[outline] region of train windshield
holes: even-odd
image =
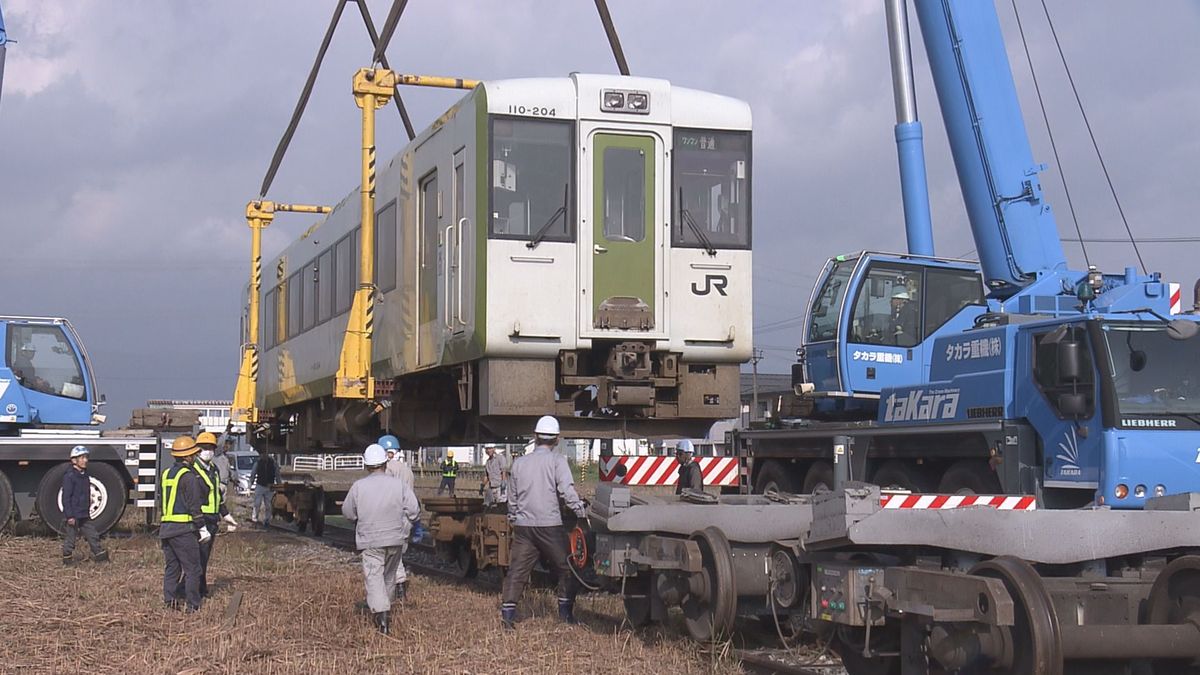
[[[14,375],[23,387],[46,394],[83,401],[87,393],[78,355],[59,325],[10,324],[7,337],[6,360]]]
[[[572,162],[573,134],[571,122],[497,117],[492,119],[491,178],[491,235],[496,238],[532,239],[551,241],[571,241],[574,235],[573,180]]]
[[[672,200],[674,211],[672,229],[674,246],[709,248],[749,248],[751,241],[750,212],[750,132],[677,129],[674,134]]]
[[[1196,358],[1200,337],[1183,340],[1171,339],[1164,324],[1106,324],[1102,327],[1114,380],[1113,387],[1122,426],[1185,427],[1200,423],[1200,359]],[[1173,424],[1156,419],[1151,426],[1145,417],[1186,419],[1190,424]]]

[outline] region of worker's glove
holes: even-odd
[[[198,532],[199,542],[203,544],[213,537],[207,528],[208,527],[201,527]]]
[[[238,524],[231,514],[227,514],[223,516],[224,523],[227,523],[227,531],[231,532],[235,532],[237,528]]]
[[[425,530],[419,520],[412,523],[411,541],[416,544],[421,543],[425,534]]]

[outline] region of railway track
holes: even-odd
[[[800,651],[763,647],[735,649],[733,653],[747,672],[765,675],[771,673],[782,675],[844,675],[845,671],[835,658],[830,663],[813,664],[813,654]],[[409,571],[422,575],[470,585],[482,589],[499,591],[503,579],[492,570],[484,571],[473,577],[467,578],[463,577],[454,563],[440,560],[432,546],[422,545],[412,545],[404,557],[404,565]],[[353,530],[327,524],[322,537],[300,532],[293,524],[271,521],[267,529],[319,541],[336,549],[352,552],[356,550]]]

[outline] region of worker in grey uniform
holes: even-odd
[[[420,507],[412,488],[399,479],[386,475],[385,468],[387,460],[386,451],[377,443],[366,448],[362,458],[369,475],[356,481],[351,487],[343,503],[342,512],[347,519],[355,523],[356,547],[360,548],[367,602],[376,626],[386,636],[390,631],[390,609],[396,586],[395,579],[413,522],[419,517]]]
[[[186,611],[198,611],[202,601],[200,586],[202,572],[200,546],[212,536],[204,526],[202,507],[208,490],[194,468],[194,461],[199,449],[191,436],[180,436],[173,441],[171,455],[177,459],[174,465],[165,470],[161,477],[161,495],[162,512],[159,536],[164,557],[164,575],[163,582],[164,602],[170,608],[179,610],[181,601],[186,601]],[[182,581],[183,597],[179,597]]]
[[[535,429],[535,446],[532,452],[515,460],[510,471],[508,494],[508,514],[514,527],[509,569],[503,585],[501,612],[502,627],[512,630],[515,626],[517,605],[534,566],[540,558],[547,562],[558,578],[558,603],[560,619],[568,623],[575,623],[573,612],[574,601],[578,586],[567,562],[569,548],[560,510],[559,500],[580,517],[585,516],[585,505],[575,490],[573,477],[565,457],[554,451],[560,431],[559,423],[553,416],[543,416],[537,423]]]
[[[678,462],[678,478],[676,486],[676,494],[681,494],[684,490],[703,491],[703,474],[698,464],[694,459],[694,446],[690,440],[685,439],[680,441],[676,447],[676,458]]]
[[[494,504],[506,501],[506,489],[509,467],[506,458],[501,454],[497,453],[495,444],[488,443],[484,447],[487,458],[485,465],[485,487],[487,491],[486,497],[488,503]]]

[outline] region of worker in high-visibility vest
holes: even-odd
[[[226,507],[223,492],[224,487],[217,468],[213,462],[216,443],[216,436],[209,432],[202,432],[196,439],[196,444],[199,449],[198,457],[192,467],[204,483],[207,491],[201,508],[203,516],[203,526],[208,530],[210,537],[200,545],[201,563],[200,591],[202,596],[207,598],[211,595],[208,584],[208,570],[219,527],[220,520],[225,520],[229,531],[236,531],[237,523]]]
[[[455,497],[455,483],[457,475],[458,466],[454,459],[454,454],[452,450],[448,450],[446,459],[440,464],[441,472],[441,481],[438,488],[437,495],[441,495],[444,490],[448,490],[451,497]]]
[[[200,546],[211,538],[210,532],[203,525],[202,505],[207,495],[206,486],[194,467],[194,462],[199,449],[194,439],[189,436],[180,436],[172,444],[171,455],[176,458],[174,465],[164,471],[161,477],[161,515],[160,537],[164,558],[164,602],[169,608],[196,611],[200,608],[202,600],[200,585],[202,572]]]

